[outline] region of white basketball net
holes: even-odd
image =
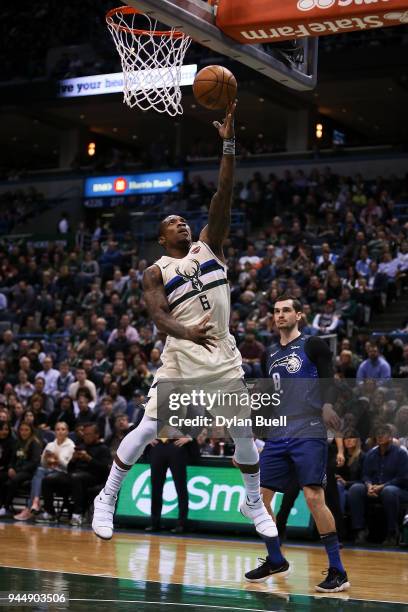
[[[167,112],[171,116],[182,114],[183,110],[181,103],[181,71],[185,54],[191,42],[191,38],[178,32],[173,28],[165,32],[157,31],[158,23],[147,15],[135,12],[129,7],[122,7],[107,14],[106,21],[121,59],[124,81],[124,102],[132,108],[136,105],[143,110],[153,109],[161,113]],[[144,25],[140,25],[142,19]]]

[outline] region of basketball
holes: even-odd
[[[237,92],[237,82],[232,72],[222,66],[216,65],[212,65],[204,68],[197,73],[193,85],[193,90],[196,101],[202,106],[212,110],[225,109],[229,104],[235,100]]]

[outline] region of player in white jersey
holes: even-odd
[[[213,122],[223,140],[223,152],[217,191],[211,200],[208,223],[201,232],[198,242],[193,243],[190,228],[182,216],[170,215],[160,223],[159,243],[167,251],[165,255],[145,271],[143,282],[145,299],[150,315],[158,329],[168,335],[162,355],[163,366],[158,370],[148,397],[145,414],[139,426],[125,437],[118,448],[111,471],[105,486],[94,500],[93,531],[103,539],[111,539],[113,532],[113,516],[118,491],[128,471],[141,455],[144,449],[157,435],[157,382],[169,379],[199,379],[202,384],[224,379],[235,381],[240,387],[243,374],[240,355],[229,331],[230,298],[223,244],[229,234],[235,161],[234,112],[236,104],[229,106],[224,123]],[[251,435],[245,434],[238,428],[230,428],[229,432],[235,443],[234,463],[241,471],[247,496],[240,509],[243,515],[252,519],[259,534],[266,537],[275,537],[277,533],[275,524],[265,508],[260,493],[259,461],[258,452]]]
[[[146,407],[146,414],[157,419],[157,381],[165,379],[197,379],[210,382],[224,378],[239,380],[243,378],[240,355],[233,336],[229,333],[230,293],[225,262],[213,252],[206,242],[200,240],[191,244],[186,256],[181,259],[165,255],[154,264],[159,270],[153,270],[153,277],[161,275],[160,292],[164,289],[169,312],[178,323],[187,326],[206,325],[211,335],[206,346],[186,337],[180,338],[168,335],[161,358],[163,365],[157,372],[148,396],[149,400]],[[190,231],[183,217],[171,215],[162,222],[161,227],[162,237],[167,236],[166,241],[175,233],[175,240],[179,241],[181,236],[190,239]],[[161,306],[154,292],[150,311],[156,321],[160,314],[156,311]],[[149,305],[149,295],[147,291],[145,297]]]

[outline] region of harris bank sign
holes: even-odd
[[[182,171],[170,171],[168,172],[146,173],[127,175],[92,177],[85,179],[84,190],[84,198],[96,198],[156,194],[179,191],[178,190],[184,179],[184,175]]]

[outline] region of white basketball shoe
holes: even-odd
[[[106,494],[103,489],[94,499],[94,513],[92,523],[92,528],[95,534],[102,539],[107,540],[111,540],[113,533],[113,520],[117,496]]]
[[[271,516],[267,511],[261,496],[256,502],[250,502],[247,496],[240,508],[241,514],[247,518],[253,521],[255,527],[258,534],[264,537],[271,538],[278,536],[278,531],[276,525]]]

